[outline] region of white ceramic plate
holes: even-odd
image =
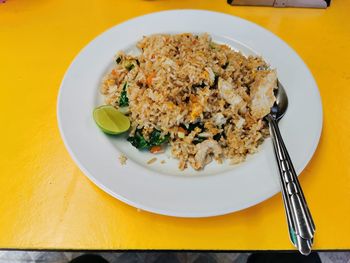
[[[138,208],[160,214],[183,217],[205,217],[225,214],[249,207],[270,197],[280,190],[276,163],[270,139],[265,140],[259,152],[249,157],[246,162],[235,166],[226,164],[220,165],[213,162],[198,173],[190,168],[182,172],[177,169],[178,161],[170,158],[170,153],[157,156],[158,161],[151,165],[145,163],[154,156],[148,153],[140,152],[129,144],[123,137],[108,136],[101,132],[93,121],[92,112],[96,106],[103,104],[103,99],[99,92],[99,87],[102,77],[112,65],[115,53],[120,50],[131,51],[135,49],[135,43],[145,35],[160,33],[179,33],[184,32],[201,33],[208,32],[215,41],[225,43],[247,55],[252,54],[260,55],[277,70],[279,79],[283,84],[287,92],[290,104],[286,115],[280,123],[281,131],[298,174],[303,170],[311,158],[317,146],[322,128],[322,109],[320,97],[316,84],[309,70],[300,58],[286,43],[270,32],[253,23],[233,16],[213,12],[194,10],[176,10],[150,14],[130,20],[114,27],[100,35],[84,48],[71,64],[62,82],[58,99],[58,120],[60,131],[67,149],[82,171],[98,186],[106,192],[124,202]],[[117,158],[123,152],[128,158],[127,164],[122,166]],[[166,160],[166,164],[161,164],[160,160]]]

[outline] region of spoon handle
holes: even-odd
[[[310,253],[315,230],[315,226],[298,179],[293,165],[279,130],[277,122],[272,115],[268,115],[267,118],[270,127],[270,131],[274,147],[275,154],[278,165],[280,175],[282,192],[290,233],[291,240],[295,246],[297,246],[301,253],[306,254]]]

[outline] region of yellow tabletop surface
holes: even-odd
[[[334,1],[328,9],[304,9],[257,7],[231,7],[223,0],[166,0],[152,1],[130,0],[31,0],[9,0],[0,5],[0,114],[1,118],[0,145],[0,248],[35,249],[199,249],[222,250],[254,250],[293,249],[288,237],[284,210],[280,194],[256,206],[231,214],[212,218],[190,219],[168,217],[137,210],[109,196],[87,179],[70,157],[63,144],[58,129],[56,115],[56,101],[61,80],[70,63],[80,50],[96,36],[107,29],[130,18],[156,11],[185,8],[215,10],[244,18],[263,26],[280,37],[294,48],[311,70],[319,86],[324,110],[324,122],[322,135],[317,151],[309,164],[301,175],[300,179],[317,227],[314,249],[350,249],[350,51],[350,0]]]

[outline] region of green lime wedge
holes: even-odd
[[[93,117],[96,123],[102,131],[108,134],[113,134],[113,135],[122,133],[126,131],[130,128],[130,122],[128,118],[111,105],[104,105],[94,109],[93,113]]]

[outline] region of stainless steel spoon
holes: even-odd
[[[278,121],[283,117],[287,110],[288,106],[288,100],[287,95],[281,83],[278,80],[278,88],[275,93],[276,101],[272,108],[270,113],[265,117],[269,123],[270,131],[274,147],[275,156],[277,161],[279,170],[282,194],[286,213],[289,230],[290,239],[295,246],[303,255],[307,255],[310,253],[313,242],[315,227],[311,214],[309,210],[302,190],[300,185],[294,168],[278,127]]]

